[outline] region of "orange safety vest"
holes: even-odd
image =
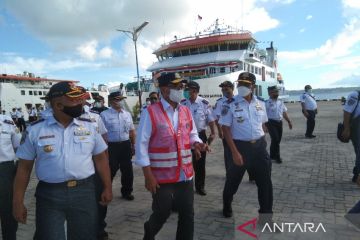
[[[150,138],[148,151],[150,160],[150,166],[153,174],[159,183],[173,183],[179,181],[180,173],[182,169],[187,179],[188,178],[192,178],[193,174],[192,158],[190,142],[190,134],[193,127],[192,124],[192,120],[190,111],[186,106],[179,105],[178,110],[178,129],[175,131],[169,118],[165,111],[161,102],[156,103],[147,107],[152,125],[152,133]]]

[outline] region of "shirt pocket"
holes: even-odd
[[[266,117],[266,113],[265,111],[261,109],[262,110],[256,110],[255,115],[258,121],[263,122],[263,121]]]
[[[235,111],[233,112],[234,122],[241,123],[248,119],[248,115],[243,111]]]
[[[48,139],[43,139],[38,141],[37,146],[37,155],[39,158],[43,158],[46,159],[50,157],[53,157],[58,156],[59,151],[60,147],[60,143],[56,144],[57,143],[55,138],[50,138]]]
[[[91,137],[89,136],[74,136],[74,152],[77,154],[85,154],[92,153],[93,148],[94,146],[94,142],[93,142]]]
[[[11,132],[7,131],[1,131],[0,134],[1,143],[2,145],[6,145],[11,144]]]

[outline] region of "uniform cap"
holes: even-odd
[[[279,88],[275,85],[274,86],[270,86],[268,87],[268,91],[272,91],[277,90],[278,92]]]
[[[166,74],[162,74],[158,79],[157,78],[159,87],[164,86],[166,86],[170,84],[170,83],[177,84],[175,83],[185,82],[186,84],[186,80],[183,79],[180,75],[181,74],[175,73],[164,73]]]
[[[312,89],[311,85],[306,85],[305,87],[305,91],[307,89]]]
[[[108,95],[109,100],[121,100],[127,97],[123,96],[122,96],[121,92],[117,91],[113,92]]]
[[[193,81],[189,81],[191,82],[188,82],[187,87],[192,89],[196,89],[199,90],[200,88],[200,86],[197,82]]]
[[[76,86],[73,82],[69,82],[63,81],[65,82],[59,82],[53,85],[50,89],[48,93],[45,97],[46,98],[51,99],[59,97],[65,96],[71,99],[77,99],[81,98],[81,99],[85,98],[86,99],[89,95],[84,88],[80,86]]]
[[[104,97],[99,95],[95,96],[92,98],[96,101],[99,101],[104,100]]]
[[[246,83],[255,84],[256,82],[256,78],[254,74],[247,72],[243,72],[239,74],[238,78],[238,82],[242,82]]]
[[[230,81],[226,81],[222,82],[219,86],[220,87],[227,87],[234,88],[234,86],[232,82]]]

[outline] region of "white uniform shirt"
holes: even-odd
[[[199,96],[198,96],[194,102],[195,103],[191,103],[190,99],[185,99],[181,101],[181,104],[188,107],[192,114],[194,122],[195,120],[196,127],[199,132],[203,130],[206,130],[208,123],[211,122],[215,121],[215,117],[213,115],[211,106],[207,100]]]
[[[142,134],[137,134],[136,138],[135,151],[136,152],[135,159],[135,164],[142,167],[149,166],[150,162],[148,151],[149,143],[152,132],[152,126],[151,121],[148,110],[145,108],[142,112],[139,125],[137,131]],[[178,107],[174,110],[170,104],[165,100],[161,98],[161,102],[168,117],[170,119],[175,131],[177,131],[178,125]],[[199,138],[195,123],[193,119],[192,121],[193,128],[190,134],[190,143],[191,145],[196,142],[202,143],[201,139]]]
[[[288,111],[283,101],[278,99],[276,100],[270,98],[265,102],[267,115],[269,119],[280,121],[283,119],[283,113]]]
[[[304,92],[300,97],[300,102],[305,104],[305,109],[308,110],[313,110],[317,109],[317,104],[315,98],[316,97],[312,94],[310,94],[306,92]]]
[[[90,122],[74,119],[66,129],[52,117],[40,121],[34,124],[29,128],[24,141],[18,148],[16,155],[20,159],[33,161],[35,159],[35,164],[36,174],[39,180],[51,183],[57,183],[72,180],[78,180],[87,178],[95,173],[92,156],[97,155],[103,152],[107,149],[107,145],[101,136]]]
[[[219,123],[220,125],[224,125],[230,127],[233,139],[237,140],[248,141],[257,140],[264,136],[265,134],[262,127],[262,124],[268,121],[266,112],[265,103],[259,100],[254,96],[249,104],[244,98],[237,95],[231,103],[228,109],[224,109],[220,118]]]
[[[102,119],[99,114],[90,110],[88,109],[90,108],[84,108],[84,113],[79,118],[86,119],[92,123],[100,134],[103,135],[107,133],[107,130],[104,124]]]
[[[0,114],[0,162],[12,161],[15,160],[15,153],[14,148],[16,148],[20,145],[21,135],[15,125],[12,119],[8,116]]]
[[[25,115],[21,112],[23,111],[16,110],[16,117],[19,118],[23,118],[24,116]]]
[[[358,105],[357,102],[359,101],[358,96],[359,96],[357,91],[352,91],[348,96],[345,104],[343,108],[343,110],[349,113],[355,112],[354,113],[353,117],[356,118],[354,117],[360,116],[360,102]],[[357,107],[355,106],[357,105]],[[356,110],[355,108],[356,107]]]
[[[135,129],[132,118],[131,114],[123,109],[119,112],[112,108],[109,108],[101,113],[100,115],[103,121],[108,132],[108,142],[118,142],[125,141],[129,140],[129,131]]]

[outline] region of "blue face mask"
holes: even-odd
[[[190,97],[189,91],[188,90],[184,90],[183,94],[185,99],[189,99]]]

